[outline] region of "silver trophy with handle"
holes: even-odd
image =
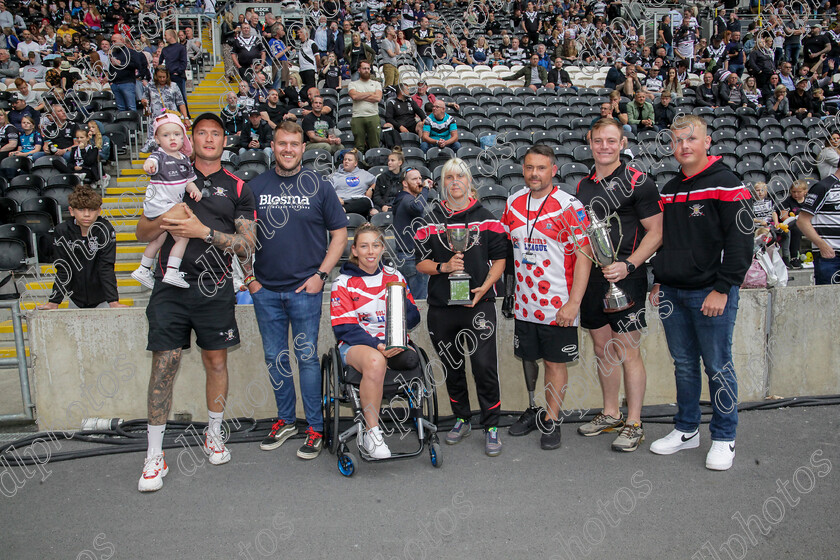
[[[408,349],[408,340],[406,322],[406,284],[402,282],[388,282],[386,285],[386,350],[395,348]]]
[[[593,257],[588,257],[598,266],[604,268],[611,265],[617,261],[617,255],[611,241],[609,220],[616,215],[606,216],[603,220],[599,219],[596,213],[590,207],[587,213],[589,220],[589,225],[585,230],[592,248]],[[605,313],[612,313],[621,311],[631,308],[634,304],[627,294],[613,282],[609,282],[609,288],[603,298],[603,308]],[[618,220],[619,238],[623,238],[620,220]]]
[[[454,253],[464,254],[471,248],[479,243],[480,235],[479,225],[469,226],[465,224],[446,224],[443,238],[439,231],[437,234],[442,244]],[[470,288],[470,282],[471,276],[465,271],[449,272],[450,290],[450,298],[447,305],[468,305],[472,303]]]

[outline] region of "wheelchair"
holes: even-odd
[[[387,369],[383,389],[383,403],[380,413],[380,425],[387,434],[391,428],[404,436],[415,431],[419,447],[407,452],[393,452],[389,459],[373,459],[359,449],[360,458],[367,462],[403,459],[421,455],[428,444],[431,466],[438,468],[442,466],[441,448],[437,434],[438,406],[435,386],[428,374],[428,357],[424,350],[409,342],[410,347],[418,354],[419,364],[414,370],[402,371]],[[337,344],[322,356],[321,365],[324,424],[324,447],[332,454],[337,454],[338,471],[347,478],[353,475],[360,460],[350,451],[347,443],[359,435],[364,426],[359,390],[362,374],[350,366],[343,364]],[[351,426],[341,432],[340,411],[342,405],[351,408],[353,415]]]

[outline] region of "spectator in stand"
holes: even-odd
[[[508,66],[520,65],[524,65],[526,61],[528,54],[520,45],[520,40],[518,37],[514,37],[511,42],[511,46],[505,54]]]
[[[826,139],[825,144],[818,156],[817,161],[817,167],[820,179],[824,179],[833,174],[840,166],[840,132],[834,132]]]
[[[187,51],[188,60],[192,63],[199,63],[202,53],[202,43],[200,39],[194,36],[193,27],[186,27],[184,30],[186,40],[184,44]]]
[[[747,60],[747,69],[752,75],[756,77],[757,83],[760,88],[764,86],[775,72],[775,66],[773,58],[773,37],[765,37],[763,46],[758,45],[751,51]]]
[[[413,132],[420,136],[422,131],[423,123],[426,117],[425,113],[413,99],[407,97],[409,92],[409,88],[407,84],[401,84],[396,87],[397,96],[387,101],[385,105],[385,128],[392,128],[399,133],[409,132]]]
[[[111,153],[111,142],[109,137],[102,134],[102,124],[95,120],[89,120],[87,124],[90,143],[98,150],[99,156],[99,161],[106,163],[109,161]],[[103,173],[100,179],[100,184],[106,187],[110,184],[110,175]]]
[[[238,32],[237,26],[234,22],[234,17],[232,11],[227,11],[224,16],[220,29],[224,65],[225,77],[228,81],[233,82],[238,81],[236,68],[232,58],[232,48]]]
[[[306,29],[302,28],[297,31],[298,37],[298,63],[300,71],[300,76],[304,87],[316,87],[316,73],[321,64],[319,51],[315,42],[309,39]]]
[[[302,126],[307,142],[305,150],[318,149],[328,150],[331,154],[344,149],[340,138],[334,135],[335,125],[335,121],[332,115],[324,112],[324,100],[320,95],[316,95],[312,99],[311,103],[312,109],[303,119]]]
[[[811,93],[806,91],[809,80],[808,78],[800,78],[796,84],[795,90],[789,98],[789,106],[793,115],[801,119],[813,116],[813,101]]]
[[[377,176],[373,191],[372,198],[374,207],[380,211],[386,212],[392,209],[394,200],[397,195],[402,189],[402,167],[405,161],[401,146],[395,146],[389,155],[387,161],[387,169]]]
[[[225,130],[226,136],[239,136],[243,127],[243,122],[246,117],[243,112],[243,107],[239,104],[236,93],[229,90],[226,94],[226,100],[227,104],[222,108],[220,114]]]
[[[143,80],[150,80],[148,66],[144,56],[130,48],[126,45],[122,34],[116,33],[111,38],[112,47],[110,53],[110,78],[111,88],[119,111],[137,110],[137,101],[135,84],[137,74]]]
[[[669,128],[675,119],[677,112],[675,106],[671,105],[671,93],[668,91],[663,91],[658,102],[654,106],[654,122],[657,130],[664,130]]]
[[[153,123],[155,118],[168,111],[179,113],[184,121],[189,119],[187,108],[181,91],[177,85],[172,82],[169,70],[165,67],[159,65],[154,72],[154,82],[144,88],[144,97],[141,101],[145,114],[149,117],[147,141],[141,151],[146,152],[152,152],[155,148],[155,143],[153,133],[154,128]]]
[[[342,161],[342,166],[328,177],[334,187],[340,202],[346,213],[355,213],[367,217],[375,214],[379,211],[374,208],[371,198],[376,177],[359,167],[358,151],[351,149],[344,154]]]
[[[397,84],[399,80],[397,68],[398,62],[397,58],[399,54],[396,42],[396,32],[393,26],[386,26],[385,37],[380,44],[380,53],[384,78],[384,82],[383,87],[388,87]]]
[[[16,127],[8,123],[7,119],[7,115],[4,110],[0,110],[0,161],[1,161],[18,149],[20,131]],[[9,178],[15,175],[15,170],[4,170]]]
[[[831,50],[832,46],[830,41],[827,36],[822,34],[820,25],[816,25],[811,28],[811,33],[802,40],[803,61],[806,66],[812,66],[819,62],[821,54],[828,54]]]
[[[753,105],[758,109],[763,110],[762,93],[757,87],[755,78],[752,76],[748,76],[744,81],[743,91],[749,103]]]
[[[40,45],[35,41],[33,39],[32,33],[28,30],[24,30],[22,34],[22,41],[18,43],[16,53],[19,60],[25,63],[29,62],[29,53],[31,52],[35,53],[35,59],[36,63],[41,63],[40,52]]]
[[[783,257],[787,256],[789,260],[790,268],[797,269],[801,269],[802,267],[800,256],[802,233],[798,226],[798,216],[801,210],[808,192],[808,187],[806,182],[802,180],[796,180],[791,186],[789,195],[785,200],[778,204],[779,217],[782,222],[788,225],[789,231],[789,235],[782,238],[781,246]]]
[[[634,101],[627,105],[628,122],[635,133],[647,130],[655,129],[654,122],[654,111],[653,106],[650,102],[646,101],[646,94],[642,91],[637,91],[634,97]]]
[[[42,151],[43,143],[40,133],[37,129],[34,121],[31,116],[24,115],[21,120],[22,131],[18,137],[19,146],[17,150],[13,151],[8,155],[28,157],[34,161],[46,154]]]
[[[774,73],[770,78],[767,84],[763,88],[759,88],[762,94],[762,99],[767,101],[766,105],[769,105],[771,100],[774,98],[776,90],[781,84],[779,74]]]
[[[743,90],[742,85],[737,75],[726,70],[721,76],[721,81],[718,92],[719,98],[719,104],[722,108],[727,106],[736,109],[742,107],[750,107],[755,108],[749,101]]]
[[[417,299],[426,299],[429,275],[418,272],[416,265],[414,237],[420,225],[420,219],[429,209],[430,189],[432,185],[431,179],[423,180],[421,173],[416,169],[408,168],[402,171],[401,178],[402,190],[395,197],[391,211],[393,215],[394,229],[397,247],[395,252],[399,270],[406,278],[410,289]]]
[[[254,62],[258,60],[264,64],[266,54],[259,36],[254,31],[249,23],[243,23],[240,27],[240,32],[233,41],[232,46],[232,57],[233,63],[241,77],[246,80],[250,78],[253,71],[252,67]]]
[[[512,75],[503,76],[501,80],[508,81],[516,80],[524,77],[524,86],[536,92],[537,89],[544,86],[548,83],[548,73],[544,67],[539,64],[539,55],[535,53],[530,57],[530,65],[524,66]]]
[[[840,169],[811,187],[802,204],[797,220],[797,224],[803,235],[819,250],[819,254],[814,256],[814,280],[816,285],[840,284],[840,258],[837,254],[840,249],[840,236],[837,232],[840,221]]]
[[[59,103],[53,103],[51,107],[51,112],[46,114],[46,119],[40,123],[42,137],[45,142],[44,150],[47,154],[62,156],[69,165],[70,162],[71,150],[75,143],[76,131],[79,127],[76,123],[68,119],[63,105]]]
[[[83,180],[86,184],[91,183],[98,183],[100,179],[99,174],[99,152],[97,148],[91,144],[87,128],[76,128],[75,135],[75,144],[70,151],[70,160],[71,168],[74,173],[84,175]]]
[[[433,47],[434,39],[434,31],[429,28],[429,20],[427,16],[420,19],[420,27],[416,29],[413,38],[418,56],[419,72],[431,71],[435,68]]]
[[[449,147],[456,153],[462,147],[458,140],[459,134],[455,120],[450,115],[446,114],[446,104],[441,100],[436,100],[433,104],[432,113],[427,116],[423,124],[421,139],[421,148],[425,154],[433,145],[440,148]]]
[[[240,155],[249,150],[263,150],[270,160],[272,152],[271,144],[272,140],[272,128],[262,119],[260,111],[256,109],[252,109],[240,135],[239,144],[238,143]]]
[[[626,80],[625,74],[622,71],[624,64],[624,59],[618,58],[614,61],[614,65],[608,70],[605,80],[605,89],[615,90],[619,88]]]
[[[169,72],[171,81],[177,85],[181,93],[187,112],[189,116],[189,109],[186,103],[187,96],[186,87],[186,71],[188,67],[187,51],[184,45],[180,44],[174,31],[170,29],[165,32],[164,36],[167,43],[162,52],[162,62]]]
[[[16,93],[10,100],[11,109],[8,114],[8,123],[14,126],[20,132],[22,132],[21,121],[24,116],[29,116],[35,124],[36,128],[40,125],[40,113],[32,107],[28,105],[22,96]]]
[[[351,121],[351,129],[353,133],[355,148],[359,151],[363,151],[367,148],[375,148],[380,146],[380,120],[378,106],[383,94],[381,83],[371,79],[371,64],[367,61],[361,61],[359,68],[359,80],[351,82],[349,88],[349,95],[353,101],[353,105]]]
[[[727,70],[736,73],[740,78],[744,70],[746,61],[745,47],[741,42],[741,35],[740,31],[733,31],[730,42],[726,45],[726,57],[727,63],[725,67]]]
[[[15,78],[19,77],[20,65],[16,62],[10,59],[10,55],[8,49],[0,49],[0,79],[8,86],[13,84]]]
[[[272,130],[283,120],[296,120],[295,116],[289,112],[290,108],[279,103],[279,92],[275,88],[268,91],[265,103],[260,104],[258,108],[264,121],[267,122]]]
[[[568,88],[574,87],[571,81],[571,79],[567,71],[563,67],[564,63],[562,57],[556,57],[554,61],[554,66],[548,73],[546,87],[551,89]]]
[[[110,222],[101,216],[101,196],[88,186],[77,186],[68,198],[70,218],[57,225],[54,232],[56,263],[63,263],[56,266],[56,276],[49,303],[37,306],[39,310],[56,310],[69,293],[68,305],[70,309],[127,307],[119,302],[115,271],[116,251],[116,233]],[[80,244],[87,248],[90,258],[79,259],[73,250]],[[69,266],[74,262],[81,266]]]
[[[785,86],[779,85],[775,89],[773,98],[766,104],[766,114],[775,118],[780,121],[785,118],[791,116],[791,113],[787,96],[787,90]]]
[[[272,32],[273,36],[268,43],[269,49],[271,56],[271,65],[274,73],[273,86],[276,89],[288,84],[290,65],[289,57],[293,47],[285,45],[285,30],[282,25],[276,24]]]
[[[629,124],[624,123],[618,118],[613,115],[612,106],[611,102],[605,102],[600,105],[600,111],[599,115],[595,116],[592,121],[586,135],[586,141],[589,142],[593,126],[601,119],[610,118],[616,121],[621,126],[625,133],[631,133],[632,130]]]
[[[673,94],[677,97],[683,97],[683,85],[677,78],[677,72],[675,68],[668,68],[666,76],[663,85],[662,93],[668,92]]]
[[[341,70],[334,52],[329,52],[327,56],[326,62],[319,72],[320,77],[323,79],[323,87],[334,89],[339,92],[342,88],[342,81]]]
[[[352,80],[359,80],[359,67],[361,63],[365,61],[372,64],[376,56],[375,52],[367,45],[362,42],[360,33],[353,33],[351,45],[345,52],[345,59],[349,64]]]

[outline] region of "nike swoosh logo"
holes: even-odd
[[[682,435],[681,438],[682,441],[685,442],[690,440],[697,436],[699,433],[700,432],[695,432],[694,434],[689,437],[686,437],[686,435]]]
[[[735,448],[733,444],[730,444],[729,447],[730,451],[733,452],[735,451]]]

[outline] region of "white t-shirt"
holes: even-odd
[[[40,56],[41,47],[36,41],[32,41],[28,44],[22,41],[17,44],[17,49],[22,55],[21,60],[27,61],[30,52],[34,52],[36,64],[41,64],[41,54]]]
[[[316,70],[315,55],[319,53],[317,46],[313,40],[310,39],[303,43],[298,50],[298,63],[301,71]]]
[[[367,117],[379,115],[378,103],[366,101],[353,101],[352,117]],[[351,82],[349,89],[361,93],[372,93],[377,91],[381,91],[382,87],[381,83],[371,78],[366,81],[359,80]]]

